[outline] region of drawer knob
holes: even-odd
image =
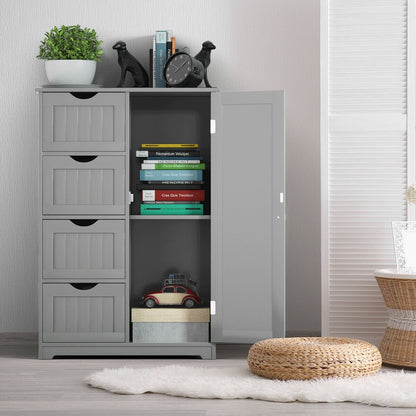
[[[71,286],[78,290],[89,290],[93,288],[98,284],[96,283],[70,283]]]

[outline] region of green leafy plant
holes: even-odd
[[[49,32],[45,33],[45,38],[41,43],[38,58],[46,60],[61,60],[68,59],[93,60],[101,62],[100,58],[103,52],[100,46],[103,42],[98,40],[97,35],[94,29],[82,28],[78,25],[74,26],[63,26],[59,28],[53,27]]]

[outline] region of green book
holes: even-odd
[[[154,164],[150,163],[144,163],[142,164],[141,165],[141,169],[144,170],[204,170],[205,168],[205,163],[193,163],[195,164],[187,163],[158,163]]]
[[[203,215],[203,204],[141,204],[140,209],[140,214],[143,215]]]

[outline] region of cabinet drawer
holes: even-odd
[[[125,214],[125,156],[43,156],[43,214],[97,214]]]
[[[43,278],[81,279],[108,278],[125,278],[125,220],[43,220],[43,259],[42,264]]]
[[[125,342],[125,289],[124,284],[60,284],[43,284],[43,335],[43,342]]]
[[[44,93],[42,97],[42,145],[43,151],[125,151],[125,95],[121,93],[98,93],[91,97],[91,94],[85,93],[78,95],[85,98],[78,98],[70,93]]]

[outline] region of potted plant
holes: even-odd
[[[97,62],[101,62],[100,58],[103,52],[100,46],[102,42],[98,40],[97,35],[94,29],[83,28],[79,25],[67,26],[64,25],[59,28],[53,27],[49,32],[45,33],[45,38],[41,43],[38,58],[45,60],[45,64],[46,74],[50,84],[77,84],[81,85],[86,84],[91,84],[95,74]]]

